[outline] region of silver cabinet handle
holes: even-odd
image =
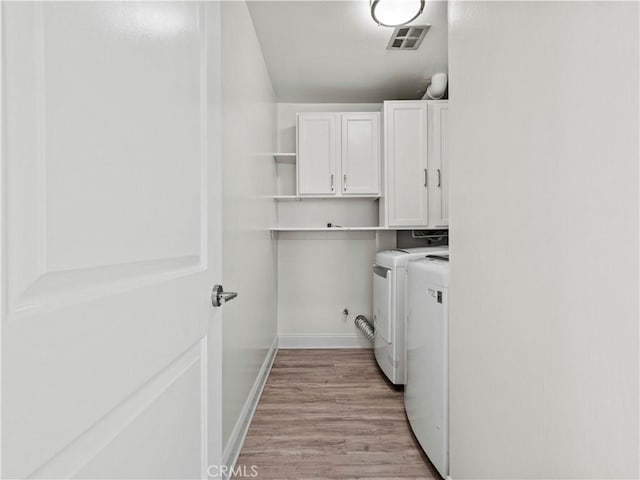
[[[331,174],[330,176],[331,188],[332,193],[334,190],[334,174]]]
[[[426,188],[428,184],[428,172],[426,168],[424,170],[424,187]]]
[[[238,292],[224,292],[222,285],[215,285],[212,290],[211,297],[211,302],[214,307],[219,307],[223,304],[232,300],[238,296]]]
[[[441,170],[439,169],[437,169],[438,178],[438,182],[437,187],[440,188],[441,186]]]
[[[343,176],[343,187],[344,191],[347,191],[347,176],[345,173]]]

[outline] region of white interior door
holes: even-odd
[[[219,271],[219,253],[214,247],[219,230],[216,173],[218,159],[207,99],[207,90],[216,89],[216,78],[207,80],[207,27],[215,40],[217,25],[205,25],[208,6],[199,3],[57,2],[33,3],[2,3],[3,156],[2,163],[2,478],[201,478],[205,475],[212,434],[207,432],[207,415],[219,420],[216,398],[207,397],[207,367],[216,370],[207,352],[219,330],[219,316],[210,304],[209,293]]]
[[[342,193],[346,195],[379,195],[380,189],[379,173],[380,169],[380,113],[352,113],[341,115],[341,133]]]
[[[306,113],[298,115],[297,136],[298,140],[297,151],[298,191],[299,195],[335,195],[337,181],[336,172],[338,149],[338,130],[337,123],[338,115],[333,113]]]

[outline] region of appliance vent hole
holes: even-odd
[[[387,49],[392,50],[417,50],[421,44],[431,25],[421,25],[419,26],[399,27],[395,28],[387,46]]]

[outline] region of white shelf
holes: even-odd
[[[302,196],[296,195],[277,195],[272,198],[277,201],[298,201],[310,199],[310,200],[317,199],[365,199],[376,200],[380,198],[378,195],[351,195],[347,196],[325,195],[306,195]]]
[[[383,227],[317,227],[275,227],[270,229],[271,231],[278,232],[318,232],[341,231],[375,231],[388,230]]]
[[[278,152],[280,153],[273,153],[273,157],[276,162],[276,163],[287,164],[295,164],[296,162],[296,153],[282,153]]]

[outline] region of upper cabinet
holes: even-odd
[[[342,194],[347,195],[380,195],[380,113],[350,113],[341,115],[341,138]]]
[[[369,196],[380,195],[380,113],[298,113],[297,132],[297,175],[299,195]]]
[[[432,128],[429,128],[430,137],[429,156],[429,168],[435,171],[435,176],[431,185],[429,193],[430,199],[429,224],[435,227],[446,227],[449,223],[449,170],[447,140],[448,136],[447,124],[448,118],[448,103],[436,103],[429,106],[430,115],[429,118],[431,122]]]
[[[439,228],[448,226],[448,166],[446,160],[446,135],[447,101],[390,101],[384,103],[385,173],[385,185],[384,204],[386,215],[386,223],[389,228]]]
[[[386,189],[385,196],[389,227],[425,227],[428,223],[428,138],[427,134],[428,122],[428,108],[426,102],[388,101],[384,105],[385,157]]]
[[[297,156],[298,195],[336,195],[336,187],[339,147],[338,148],[339,135],[338,124],[339,118],[334,113],[302,113],[298,115],[297,142]]]

